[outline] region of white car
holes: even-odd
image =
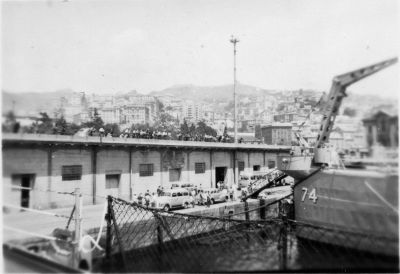
[[[174,189],[165,190],[159,197],[155,197],[155,207],[158,208],[168,211],[173,208],[178,208],[182,207],[187,208],[191,205],[191,198],[188,190],[187,190],[183,188],[172,188]]]
[[[216,202],[225,202],[229,200],[229,194],[227,190],[226,189],[220,190],[219,190],[216,188],[208,188],[206,189],[200,189],[204,192],[202,193],[209,193],[211,198],[211,203],[213,204]]]

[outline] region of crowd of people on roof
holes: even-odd
[[[216,142],[231,143],[235,142],[233,138],[227,134],[219,135],[215,137],[211,135],[205,134],[204,135],[198,134],[182,134],[180,133],[172,135],[171,132],[155,130],[147,129],[146,130],[140,129],[126,129],[118,135],[121,138],[130,138],[153,139],[170,140],[193,141]],[[114,135],[112,131],[106,132],[103,127],[98,130],[94,128],[90,128],[87,132],[87,136],[113,137]],[[239,144],[241,141],[239,139]]]

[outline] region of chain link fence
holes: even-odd
[[[168,212],[144,207],[115,198],[109,197],[107,220],[106,257],[97,264],[102,271],[111,272],[227,272],[262,271],[335,271],[340,272],[369,271],[398,272],[398,256],[390,256],[384,252],[383,248],[389,244],[398,246],[398,239],[375,238],[370,235],[347,232],[296,222],[291,217],[290,207],[281,200],[279,204],[280,212],[279,217],[273,218],[251,220],[249,211],[221,217],[201,216]],[[256,210],[263,210],[270,205],[265,205]]]

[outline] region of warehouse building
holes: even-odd
[[[11,203],[18,206],[36,208],[54,208],[74,205],[74,196],[64,194],[73,192],[78,186],[83,194],[83,204],[97,204],[105,202],[103,196],[112,195],[130,201],[134,195],[148,191],[155,192],[158,186],[169,188],[173,182],[189,182],[202,187],[215,187],[218,181],[224,181],[229,185],[233,184],[240,171],[248,172],[266,167],[276,167],[278,156],[288,155],[290,150],[289,146],[276,146],[253,144],[218,143],[148,139],[84,137],[24,134],[3,134],[3,191],[5,203]],[[22,187],[27,189],[18,189]]]

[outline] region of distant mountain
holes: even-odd
[[[60,102],[60,98],[64,96],[68,98],[74,91],[70,89],[63,89],[52,92],[34,92],[14,93],[3,90],[2,95],[2,112],[3,114],[13,109],[13,102],[15,102],[15,109],[17,115],[37,115],[39,112],[44,111],[50,115]]]
[[[160,91],[154,91],[150,93],[150,95],[157,96],[169,95],[175,97],[183,99],[190,99],[196,101],[210,101],[214,100],[218,101],[225,100],[231,100],[233,97],[233,85],[211,86],[205,86],[183,85],[177,85],[165,89]],[[265,94],[266,95],[274,94],[277,92],[274,91],[262,89],[252,86],[242,84],[238,84],[236,90],[238,95],[244,94],[249,96],[253,96]]]

